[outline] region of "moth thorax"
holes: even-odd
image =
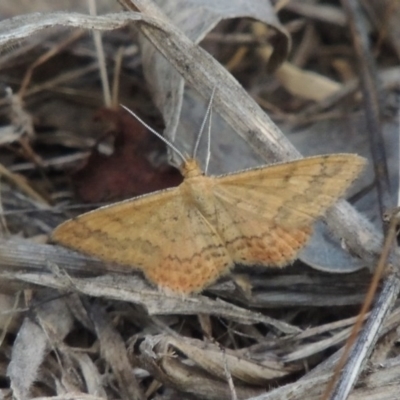
[[[180,169],[182,174],[184,178],[191,178],[203,175],[203,173],[198,163],[195,159],[189,159],[183,163]]]
[[[189,209],[195,209],[211,223],[215,223],[215,204],[213,190],[213,179],[203,175],[199,175],[197,176],[193,176],[186,178],[180,187],[181,192]]]

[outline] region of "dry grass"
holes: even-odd
[[[378,197],[373,186],[372,164],[386,157],[392,187],[398,187],[397,119],[400,45],[393,18],[400,12],[393,1],[369,1],[368,16],[370,22],[371,58],[357,59],[351,39],[357,36],[346,26],[346,10],[334,1],[332,9],[320,3],[292,2],[282,7],[279,23],[273,7],[259,10],[256,2],[248,2],[246,11],[240,1],[222,3],[218,11],[170,2],[169,22],[151,2],[133,1],[142,13],[125,14],[117,4],[101,4],[102,18],[69,12],[53,13],[48,8],[3,10],[17,19],[0,22],[0,74],[4,92],[0,100],[0,161],[2,214],[0,247],[2,319],[2,394],[4,398],[95,399],[320,399],[366,293],[373,269],[380,254],[382,241],[379,205],[391,205],[384,172],[378,176]],[[319,224],[312,242],[294,265],[282,270],[240,268],[199,295],[186,297],[163,294],[147,282],[142,276],[69,251],[49,242],[51,231],[64,220],[105,203],[178,184],[180,178],[168,162],[166,148],[138,124],[122,116],[115,104],[124,103],[160,130],[183,151],[191,151],[213,87],[218,87],[215,97],[210,171],[216,174],[317,153],[354,152],[368,157],[372,146],[371,168],[351,193],[360,213],[343,200],[328,213],[325,224]],[[382,287],[392,291],[378,310],[388,311],[379,321],[379,331],[365,347],[373,353],[350,399],[396,398],[400,369],[397,347],[400,312],[394,301],[397,296],[396,276],[389,271]],[[376,65],[381,120],[373,119],[376,100],[363,75],[368,62]],[[105,62],[98,55],[90,32],[93,27],[102,33]],[[100,59],[111,83],[110,96],[104,95],[98,67]],[[396,252],[391,257],[394,272],[399,259]],[[206,144],[198,157],[205,160]],[[184,97],[182,75],[187,83]],[[27,16],[32,10],[44,13]]]

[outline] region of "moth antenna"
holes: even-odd
[[[207,175],[209,164],[211,156],[211,138],[212,112],[212,108],[210,108],[208,122],[208,126],[207,145],[207,153],[205,163],[205,174]]]
[[[216,85],[213,89],[207,108],[206,113],[199,131],[194,149],[193,154],[193,158],[195,158],[198,150],[202,135],[205,125],[207,120],[210,115],[212,104],[216,90]]]
[[[121,104],[120,105],[121,107],[135,118],[145,127],[160,139],[170,148],[181,158],[184,163],[186,163],[187,159],[180,150],[176,147],[159,133],[142,120],[140,117],[131,110],[125,106]]]

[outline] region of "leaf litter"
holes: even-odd
[[[1,195],[3,218],[0,249],[4,295],[12,300],[21,290],[23,295],[12,309],[7,301],[2,311],[16,323],[4,325],[8,332],[3,342],[4,376],[11,384],[1,389],[3,397],[61,399],[127,398],[132,399],[157,398],[255,399],[318,398],[332,371],[336,351],[343,346],[370,281],[370,274],[364,267],[372,268],[380,247],[380,234],[354,210],[347,210],[346,217],[328,217],[328,225],[347,245],[328,233],[324,225],[300,258],[313,268],[300,263],[282,270],[236,269],[231,276],[216,283],[202,294],[185,298],[160,293],[135,272],[128,275],[101,262],[47,243],[46,238],[60,222],[110,199],[120,199],[165,187],[177,179],[163,147],[133,120],[122,124],[122,129],[116,129],[114,110],[101,111],[102,97],[97,71],[97,58],[90,35],[85,34],[65,47],[60,46],[75,28],[104,30],[103,41],[109,76],[113,76],[118,48],[123,48],[119,101],[140,113],[159,128],[165,123],[164,135],[181,149],[190,152],[205,113],[208,94],[217,82],[219,94],[213,105],[210,173],[218,174],[292,157],[333,152],[356,152],[368,157],[357,75],[341,7],[329,10],[322,4],[284,8],[277,14],[272,5],[265,1],[207,2],[163,2],[162,9],[170,21],[168,25],[152,2],[138,1],[135,6],[143,13],[127,14],[116,4],[101,4],[99,18],[74,12],[16,9],[0,25],[0,46],[3,84],[17,94],[0,98],[2,132],[0,155],[2,169]],[[396,307],[384,324],[370,365],[351,398],[368,398],[368,393],[389,396],[399,375],[395,344],[399,315]],[[384,106],[387,114],[383,124],[393,187],[397,186],[396,114],[390,113],[396,85],[396,66],[385,85],[388,94]],[[391,30],[379,44],[378,74],[387,78],[387,68],[398,48],[397,37]],[[375,194],[358,199],[360,210],[379,226]],[[213,60],[186,38],[202,45],[245,86],[246,92],[239,90],[228,72],[215,65]],[[268,118],[253,107],[248,91],[295,144],[296,151]],[[92,117],[98,112],[115,125],[102,131]],[[372,183],[371,173],[366,174],[353,194]],[[21,98],[21,83],[33,64],[32,74]],[[383,15],[376,2],[371,1],[375,15]],[[203,142],[199,156],[204,161],[207,148]],[[21,114],[10,114],[17,103]],[[103,137],[112,130],[115,137]],[[291,36],[292,50],[287,58]]]

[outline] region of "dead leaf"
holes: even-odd
[[[85,165],[71,176],[76,193],[85,202],[94,203],[132,197],[178,185],[183,180],[178,170],[168,164],[166,157],[161,155],[165,150],[165,145],[137,121],[123,110],[102,109],[97,114],[96,118],[111,125],[105,135],[114,135],[114,153],[109,156],[102,154],[96,149],[93,150]]]

